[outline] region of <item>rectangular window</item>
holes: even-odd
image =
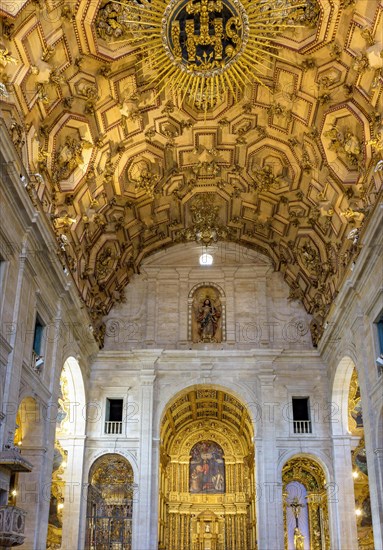
[[[1,294],[0,299],[0,311],[2,311],[3,303],[5,300],[6,293],[5,292],[5,284],[6,280],[5,276],[6,270],[6,266],[7,264],[5,259],[0,253],[0,290]]]
[[[309,397],[293,397],[292,400],[293,422],[294,428],[294,433],[303,434],[308,433],[312,433],[311,426],[310,414],[309,405]]]
[[[42,346],[43,334],[44,326],[39,316],[37,314],[36,318],[34,331],[33,346],[33,350],[36,355],[40,356],[42,351]]]
[[[115,399],[107,398],[106,403],[105,428],[105,434],[122,434],[123,405],[123,399]]]
[[[378,322],[376,324],[377,328],[378,340],[378,350],[379,354],[383,354],[383,315]]]
[[[4,258],[0,253],[0,285],[3,290],[3,278],[5,270],[6,263]]]
[[[43,341],[44,325],[37,313],[35,322],[33,342],[32,355],[32,359],[31,364],[33,369],[38,373],[40,373],[42,369],[44,364],[43,351]]]
[[[383,371],[383,312],[375,323],[376,328],[376,332],[377,342],[376,340],[377,347],[377,351],[376,364],[378,371],[378,375],[382,375]]]

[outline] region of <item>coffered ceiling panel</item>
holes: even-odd
[[[0,45],[0,85],[3,113],[11,137],[30,174],[29,192],[34,204],[44,210],[56,235],[60,258],[69,268],[96,327],[117,300],[144,257],[175,242],[194,240],[208,245],[218,239],[235,241],[268,254],[291,287],[291,299],[300,299],[314,319],[313,339],[318,340],[326,313],[350,264],[360,252],[360,235],[381,192],[383,175],[382,78],[383,9],[378,0],[310,0],[286,13],[275,26],[274,49],[270,48],[270,68],[254,79],[251,66],[244,86],[234,80],[223,94],[217,94],[206,109],[203,90],[199,96],[192,89],[176,92],[160,71],[154,75],[155,62],[144,53],[140,22],[127,23],[125,14],[144,7],[150,15],[154,2],[139,4],[127,0],[123,6],[114,2],[79,0],[76,4],[36,0],[2,5],[2,41]],[[260,0],[251,6],[267,15],[272,7],[270,0]],[[157,31],[150,16],[145,42],[155,40]],[[154,0],[156,9],[168,7],[164,0]],[[196,2],[190,1],[189,13],[197,13]],[[234,27],[228,27],[222,36],[225,41]],[[210,41],[215,23],[209,18]]]

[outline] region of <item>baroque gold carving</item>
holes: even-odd
[[[204,195],[196,197],[190,209],[192,213],[192,224],[190,228],[180,231],[177,236],[177,240],[183,240],[200,242],[206,246],[215,242],[219,239],[226,239],[231,233],[231,229],[222,225],[219,220],[219,206],[215,204],[215,200],[213,195]]]
[[[205,408],[210,411],[219,410],[225,402],[241,410],[241,414],[246,414],[245,408],[236,398],[213,388],[201,387],[178,398],[165,415],[161,430],[160,501],[159,534],[159,548],[170,550],[178,550],[182,548],[191,548],[198,550],[206,543],[211,543],[210,549],[221,550],[256,550],[255,516],[254,449],[251,441],[246,439],[231,423],[211,415],[202,420],[198,420],[198,410]],[[220,494],[190,493],[189,463],[193,446],[208,441],[220,445],[224,454],[226,479],[225,492]],[[172,441],[167,435],[167,427],[171,421],[170,416],[174,419],[186,406],[192,408],[196,412],[195,421],[178,429]],[[250,433],[254,432],[250,422]],[[246,423],[251,421],[247,416]]]
[[[356,368],[354,368],[352,374],[350,382],[348,401],[348,407],[349,429],[352,434],[360,438],[357,446],[352,452],[353,475],[355,499],[355,507],[359,514],[357,517],[357,527],[359,547],[364,550],[373,550],[374,544],[370,498],[366,452],[364,436],[363,417],[360,391],[358,377]]]
[[[286,496],[286,487],[290,482],[295,481],[299,482],[306,488],[307,494],[307,502],[309,513],[310,547],[316,550],[330,549],[329,525],[328,509],[325,474],[320,465],[310,458],[301,456],[303,457],[296,457],[288,461],[283,468],[282,472],[283,490]],[[287,550],[286,519],[286,507],[287,505],[285,497],[284,502],[285,534],[285,549]],[[297,543],[299,538],[297,535]]]
[[[92,148],[92,144],[85,140],[80,140],[72,136],[67,136],[63,145],[59,149],[55,157],[55,160],[52,171],[52,175],[53,181],[59,183],[61,180],[66,179],[71,175],[74,170],[84,163],[83,151],[86,149]]]
[[[129,251],[138,270],[142,258],[169,243],[180,240],[203,241],[191,208],[196,197],[206,193],[216,197],[213,208],[219,205],[216,218],[207,229],[205,242],[226,238],[261,251],[271,257],[309,313],[315,312],[315,343],[321,336],[328,301],[334,298],[348,268],[360,250],[347,235],[366,224],[379,197],[383,167],[381,137],[381,102],[380,9],[378,0],[330,2],[328,11],[322,1],[280,3],[273,13],[264,2],[242,2],[247,15],[265,19],[259,29],[267,51],[257,56],[254,50],[237,51],[246,38],[235,22],[220,21],[222,12],[209,12],[209,35],[200,36],[195,26],[188,31],[174,25],[174,54],[178,61],[187,55],[186,38],[197,49],[192,63],[207,72],[210,63],[220,64],[226,56],[232,70],[214,79],[166,72],[176,66],[168,57],[162,41],[162,19],[169,2],[94,3],[82,0],[80,10],[66,3],[28,2],[28,22],[23,8],[2,19],[3,35],[0,92],[5,123],[29,173],[44,173],[44,187],[30,182],[26,188],[37,209],[42,204],[53,226],[55,216],[64,217],[66,213],[77,222],[62,227],[68,240],[68,265],[92,319],[110,310],[132,273],[119,262],[109,275],[108,285],[94,292],[94,264],[90,274],[81,268],[82,260],[102,249],[106,238],[118,241],[120,248]],[[64,162],[56,157],[68,133],[63,123],[74,129],[79,117],[86,120],[90,136],[99,136],[94,152],[83,148],[76,167],[67,180],[56,181],[51,171]],[[325,269],[309,258],[306,264],[297,255],[281,251],[295,251],[306,234],[318,250]],[[156,158],[141,176],[125,179],[128,156],[132,158]],[[84,198],[89,194],[101,201],[95,219],[84,214]],[[187,17],[206,26],[206,3],[197,8],[197,0]],[[359,202],[349,200],[348,191],[361,181],[364,189]],[[315,208],[316,193],[328,183],[327,201]],[[140,219],[149,199],[153,222]],[[64,203],[69,192],[72,196],[72,205],[63,212],[55,207]],[[236,52],[249,62],[243,73],[235,58]],[[221,33],[231,33],[231,44],[217,41]],[[336,243],[336,263],[326,245]],[[166,19],[170,34],[177,17]],[[252,158],[257,158],[259,176],[252,169]],[[270,44],[262,25],[270,25]],[[158,21],[149,21],[158,5]],[[303,294],[292,286],[299,279]],[[133,203],[119,212],[115,210],[127,202]],[[11,128],[12,118],[23,128]],[[88,160],[94,165],[87,179]],[[101,38],[101,21],[107,25]],[[276,168],[280,163],[288,178]],[[195,41],[210,41],[205,47]],[[7,55],[19,60],[16,65]]]
[[[13,56],[11,54],[7,48],[3,49],[0,49],[0,66],[5,67],[9,64],[17,64],[18,60]]]

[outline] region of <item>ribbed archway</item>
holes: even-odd
[[[252,550],[256,548],[255,511],[255,471],[254,464],[253,427],[249,413],[244,403],[227,391],[208,385],[189,388],[169,403],[163,416],[161,430],[160,486],[159,499],[159,548],[169,550],[199,550],[204,547],[213,550]]]

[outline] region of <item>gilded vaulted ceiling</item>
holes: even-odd
[[[234,397],[220,390],[200,387],[189,391],[176,399],[167,409],[161,423],[161,442],[164,448],[168,451],[174,444],[178,445],[181,441],[180,434],[184,433],[185,438],[189,434],[193,434],[207,421],[213,421],[217,430],[219,424],[222,432],[221,426],[227,430],[223,433],[229,434],[228,429],[234,429],[236,434],[242,435],[249,450],[252,446],[254,431],[247,408]]]
[[[46,212],[57,238],[58,253],[76,281],[79,292],[96,324],[122,296],[123,289],[146,255],[179,241],[192,240],[208,243],[215,239],[229,239],[266,253],[291,287],[291,299],[300,299],[317,321],[317,334],[349,264],[358,254],[360,235],[379,196],[383,177],[382,77],[383,57],[383,8],[378,0],[311,0],[300,7],[292,28],[281,29],[275,40],[278,56],[270,57],[271,67],[254,84],[232,85],[206,109],[186,90],[184,94],[158,82],[139,40],[128,40],[129,30],[109,1],[82,0],[74,3],[46,0],[2,2],[2,40],[0,44],[0,88],[3,116],[13,142],[29,174],[26,187],[33,203]]]

